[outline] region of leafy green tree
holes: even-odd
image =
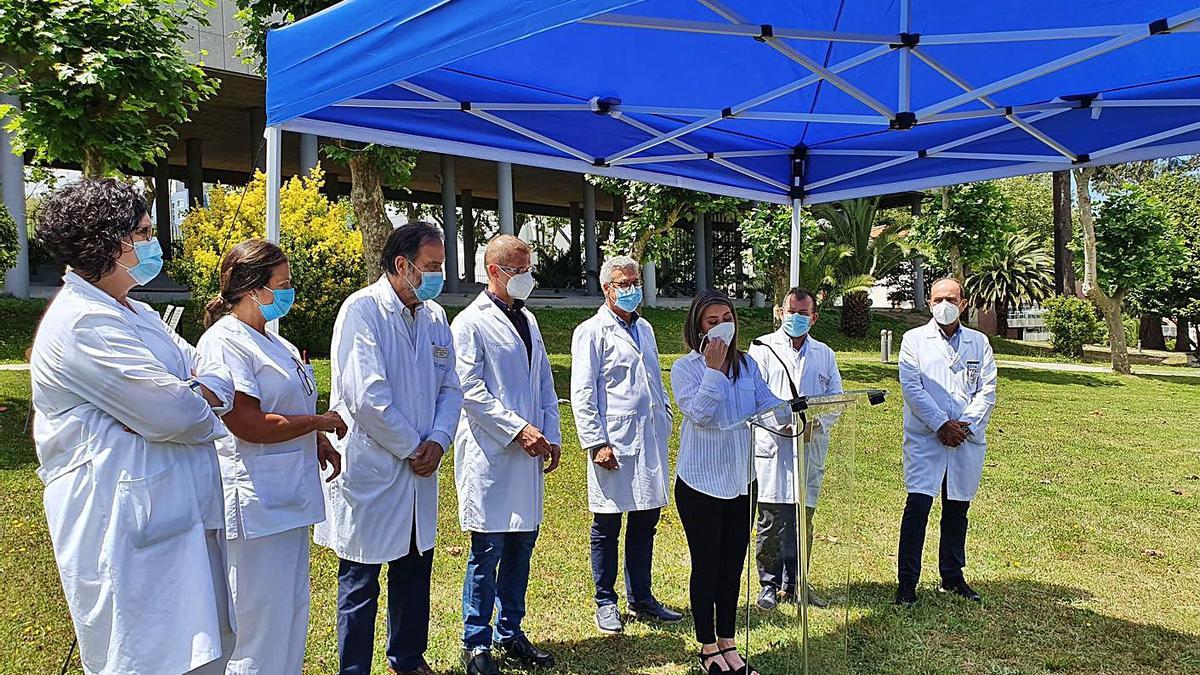
[[[944,188],[926,198],[922,216],[916,221],[915,238],[924,254],[935,267],[948,269],[953,277],[964,283],[970,272],[971,264],[987,256],[999,246],[1005,232],[1010,229],[1011,205],[1004,191],[994,182],[978,182]]]
[[[1102,313],[1108,330],[1112,367],[1116,373],[1131,373],[1122,318],[1126,298],[1132,293],[1164,283],[1170,269],[1182,256],[1181,246],[1171,231],[1166,214],[1160,203],[1136,185],[1129,185],[1106,195],[1097,210],[1093,208],[1091,189],[1095,169],[1088,167],[1075,170],[1076,198],[1083,237],[1082,246],[1084,273],[1083,292]]]
[[[822,204],[814,207],[814,215],[824,222],[820,235],[820,245],[840,247],[834,269],[843,300],[841,319],[841,332],[850,337],[866,337],[869,322],[870,299],[868,291],[877,281],[891,272],[909,255],[911,248],[901,231],[902,224],[898,221],[876,226],[877,199],[856,199],[832,204]]]
[[[716,214],[733,215],[746,205],[745,200],[697,192],[680,188],[599,176],[589,176],[586,178],[599,188],[611,194],[624,196],[625,203],[625,219],[618,231],[618,240],[614,249],[626,254],[640,262],[658,257],[654,246],[657,236],[669,231],[679,221],[692,219],[699,214]]]
[[[1002,196],[1003,202],[1007,204],[1008,230],[1031,234],[1048,245],[1052,243],[1053,235],[1053,193],[1052,174],[1045,173],[1001,179],[993,181]]]
[[[1037,233],[1010,232],[1005,235],[997,249],[976,264],[965,285],[968,296],[976,307],[993,307],[996,313],[999,335],[1006,335],[1008,327],[1007,317],[1009,309],[1024,303],[1036,303],[1050,296],[1054,289],[1053,258]]]
[[[383,186],[402,187],[409,182],[418,153],[413,150],[338,140],[323,144],[323,154],[334,162],[347,165],[351,173],[351,203],[357,222],[363,233],[363,265],[369,279],[374,278],[383,247],[393,227],[387,215]],[[255,60],[265,69],[266,35],[269,30],[289,24],[336,4],[339,0],[237,0],[239,11],[237,15],[244,27],[239,33],[241,55],[248,60]]]
[[[1159,315],[1175,318],[1180,335],[1186,335],[1190,325],[1200,324],[1200,176],[1193,172],[1165,171],[1143,183],[1145,190],[1162,204],[1174,235],[1182,243],[1182,254],[1170,268],[1164,283],[1143,287],[1130,295],[1135,308],[1153,315],[1157,323]],[[1177,351],[1188,351],[1187,341],[1180,339],[1176,347]]]
[[[1045,311],[1044,318],[1047,330],[1051,333],[1051,347],[1054,352],[1081,359],[1084,353],[1084,345],[1098,341],[1104,332],[1096,316],[1095,308],[1087,301],[1072,295],[1050,297],[1042,304]]]
[[[167,142],[176,135],[173,128],[186,121],[200,103],[215,93],[218,82],[206,75],[200,66],[190,63],[184,48],[187,23],[207,24],[205,6],[191,0],[25,0],[0,4],[0,59],[12,67],[0,70],[0,89],[21,97],[21,109],[0,106],[0,118],[13,133],[17,151],[33,150],[36,163],[81,162],[84,176],[97,177],[114,170],[139,169],[165,155]]]

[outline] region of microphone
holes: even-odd
[[[751,345],[764,347],[772,354],[781,365],[793,397],[792,401],[793,409],[798,412],[797,407],[799,404],[801,411],[807,407],[806,403],[803,403],[803,399],[799,394],[789,368],[773,347],[759,339],[753,339]]]

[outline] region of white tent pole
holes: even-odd
[[[279,126],[267,126],[264,133],[266,141],[266,240],[276,244],[280,243],[280,196],[281,174],[281,143],[282,133]],[[268,322],[268,331],[279,332],[279,319]]]
[[[1095,160],[1127,150],[1145,145],[1200,129],[1200,122],[1199,122],[1168,130],[1098,150],[1089,154],[1089,160]]]
[[[515,218],[512,176],[512,167],[510,162],[497,162],[497,197],[499,221],[499,229],[501,234],[515,234],[514,227]]]
[[[281,129],[277,126],[270,126],[265,129],[266,147],[266,239],[273,243],[280,243],[280,218],[279,205],[281,178]]]
[[[802,200],[797,198],[792,201],[790,244],[790,256],[789,283],[794,286],[799,284],[800,276],[802,237],[801,225],[802,221]]]

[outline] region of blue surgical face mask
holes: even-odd
[[[783,331],[789,336],[795,338],[801,337],[807,334],[811,327],[811,317],[806,314],[795,313],[785,315],[782,323]]]
[[[423,272],[420,286],[414,286],[405,275],[406,282],[408,282],[418,301],[423,302],[436,298],[442,291],[444,283],[444,277],[442,272]],[[408,261],[410,265],[415,265],[412,261]]]
[[[280,319],[289,312],[294,303],[295,297],[295,291],[292,287],[287,289],[272,289],[273,301],[269,304],[263,304],[259,301],[259,308],[266,321],[272,321]],[[256,302],[258,302],[257,296],[253,296]]]
[[[615,303],[617,307],[626,312],[633,313],[641,303],[643,298],[642,288],[636,286],[632,286],[626,289],[619,289],[617,290]]]
[[[132,244],[133,250],[139,262],[131,267],[126,267],[118,262],[117,264],[127,271],[136,285],[143,285],[154,279],[161,272],[163,265],[163,251],[157,238],[152,238],[147,241],[139,241]]]

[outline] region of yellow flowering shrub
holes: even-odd
[[[289,257],[296,296],[295,305],[281,324],[281,333],[301,349],[317,355],[328,354],[332,327],[342,300],[365,284],[362,261],[362,235],[354,226],[352,210],[348,202],[330,202],[322,192],[323,176],[318,167],[309,177],[296,177],[282,185],[280,199],[280,245]],[[203,316],[202,308],[219,290],[220,262],[227,251],[246,239],[265,236],[265,175],[258,171],[245,191],[240,187],[218,185],[210,191],[208,207],[190,209],[182,224],[183,250],[171,263],[171,273],[175,279],[191,288],[193,300],[185,317],[188,325],[180,330],[191,340],[198,335]]]

